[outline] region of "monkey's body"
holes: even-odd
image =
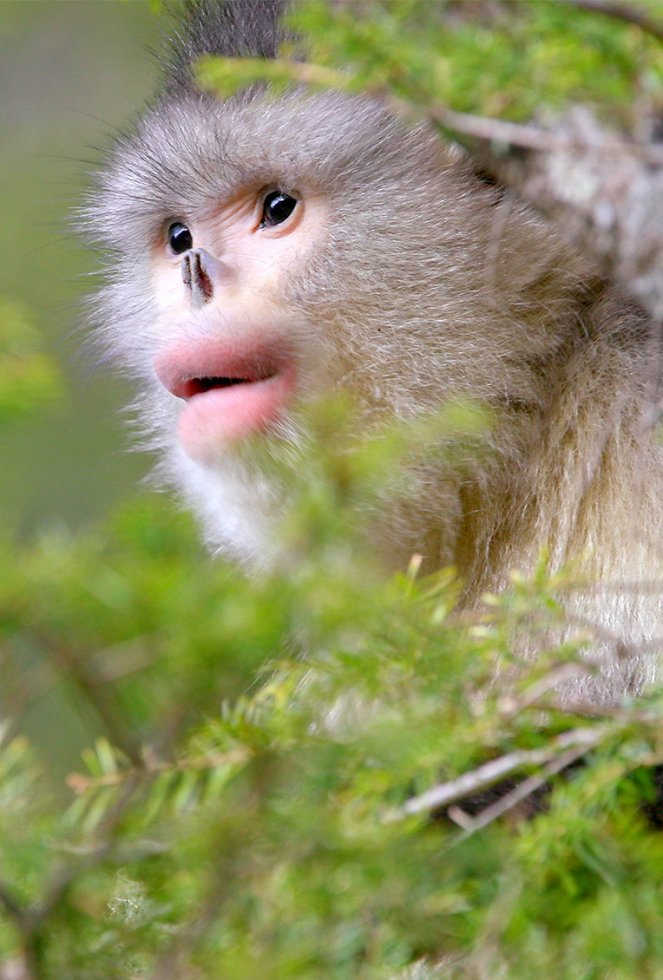
[[[119,147],[101,178],[101,192],[88,213],[96,239],[114,251],[112,274],[99,303],[109,345],[137,375],[145,392],[142,415],[165,459],[163,470],[197,508],[212,546],[255,566],[270,563],[273,524],[286,491],[264,457],[259,464],[248,455],[245,434],[265,430],[268,441],[298,439],[300,406],[308,399],[343,388],[355,398],[365,424],[418,418],[453,400],[470,398],[488,404],[495,418],[490,451],[456,471],[434,456],[412,474],[412,493],[389,503],[377,517],[386,565],[403,567],[414,552],[423,554],[427,570],[454,563],[467,584],[465,602],[503,586],[510,569],[530,570],[546,546],[556,567],[573,558],[606,590],[570,599],[569,606],[608,638],[624,638],[643,648],[663,632],[660,594],[636,584],[661,581],[662,461],[646,422],[655,396],[651,331],[642,314],[608,286],[532,212],[479,182],[463,162],[425,127],[408,128],[371,100],[296,91],[277,98],[255,90],[224,103],[194,90],[180,65],[175,85]],[[216,50],[226,54],[250,52],[250,37],[228,38],[228,24],[241,9],[253,16],[261,5],[237,2],[224,9],[206,3],[203,13],[222,24],[207,31],[197,18],[183,51]],[[626,664],[608,666],[598,698],[640,688],[654,668],[651,655],[635,653]],[[274,26],[262,30],[256,49],[269,54]]]

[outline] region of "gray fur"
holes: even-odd
[[[191,86],[191,63],[203,55],[216,55],[228,57],[255,57],[272,58],[276,56],[283,34],[280,21],[285,5],[284,0],[226,0],[222,4],[217,0],[198,0],[187,3],[182,17],[176,19],[171,37],[167,39],[164,76],[169,90]]]
[[[169,219],[204,215],[243,181],[326,196],[333,215],[278,297],[293,310],[291,341],[298,352],[303,397],[344,387],[358,399],[366,426],[382,420],[414,418],[465,395],[487,402],[497,419],[489,455],[455,472],[434,455],[409,475],[410,494],[372,517],[387,566],[403,566],[414,551],[424,555],[427,570],[455,563],[467,584],[464,603],[475,604],[482,591],[502,589],[512,569],[531,570],[543,546],[550,547],[554,567],[577,557],[591,580],[606,583],[606,592],[589,591],[568,600],[571,613],[599,626],[604,679],[579,682],[568,694],[609,700],[640,689],[655,673],[651,648],[663,631],[660,594],[631,584],[661,580],[661,453],[641,423],[657,395],[651,386],[652,329],[640,311],[598,276],[590,263],[570,249],[530,210],[478,181],[463,162],[424,126],[407,128],[374,101],[330,93],[311,95],[295,91],[277,98],[256,90],[223,103],[182,86],[159,100],[128,137],[120,141],[100,176],[84,216],[92,239],[109,253],[108,281],[96,304],[107,349],[136,377],[143,394],[139,409],[149,441],[163,453],[162,473],[198,511],[211,546],[253,566],[270,564],[273,522],[286,492],[266,462],[247,458],[243,447],[223,453],[213,468],[188,460],[174,442],[178,402],[156,382],[152,361],[155,349],[170,338],[158,330],[156,301],[149,289],[148,249]],[[233,2],[195,4],[192,25],[178,56],[182,64],[199,51],[273,53],[275,3]],[[300,424],[295,410],[279,429],[282,440],[298,440]],[[623,641],[633,645],[631,655],[620,662],[612,654]],[[255,27],[257,11],[269,12],[266,25]],[[215,329],[201,320],[201,332]]]

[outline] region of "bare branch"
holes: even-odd
[[[36,918],[31,909],[22,905],[6,882],[0,881],[0,904],[4,909],[15,928],[20,941],[20,954],[12,961],[11,966],[16,980],[37,980],[36,933]]]
[[[527,766],[542,766],[557,758],[559,752],[564,752],[570,748],[582,755],[601,742],[608,730],[607,726],[598,725],[591,727],[579,728],[563,733],[552,740],[547,747],[540,749],[515,751],[485,764],[472,772],[466,773],[456,779],[435,787],[407,801],[394,817],[402,817],[440,808],[456,802],[472,794],[491,786],[512,772]]]
[[[240,71],[255,64],[255,75],[261,79],[268,77],[274,81],[287,82],[323,89],[333,89],[377,97],[384,102],[398,115],[414,121],[427,118],[447,130],[483,141],[538,151],[585,149],[587,144],[581,136],[559,133],[524,124],[455,111],[443,105],[421,105],[399,97],[383,87],[358,89],[356,79],[351,73],[310,62],[294,62],[284,59],[274,59],[266,63],[261,59],[225,58],[220,61],[216,59],[205,67],[204,83],[213,86],[228,76],[227,64],[237,63]],[[614,137],[610,145],[602,148],[602,152],[630,153],[653,165],[663,165],[663,146],[640,142],[627,142]]]
[[[530,776],[512,790],[483,810],[475,817],[471,817],[456,806],[452,817],[468,835],[476,832],[505,814],[545,785],[551,777],[557,774],[583,756],[587,750],[586,745],[578,748],[572,748],[545,766],[541,774]]]
[[[509,129],[471,125],[464,117],[444,111],[438,118],[446,130],[453,132],[453,123],[458,124],[462,141],[486,171],[552,221],[566,239],[596,260],[605,277],[622,284],[652,317],[652,349],[654,345],[654,326],[663,320],[663,148],[660,144],[624,143],[602,127],[589,110],[576,107],[558,122],[546,150],[538,136],[527,141],[519,131],[510,133],[510,144],[531,152],[508,153]],[[492,128],[503,135],[506,142],[496,144],[487,137]]]
[[[564,0],[569,4],[579,9],[600,14],[634,25],[663,43],[663,22],[654,19],[641,7],[629,3],[604,0]]]
[[[140,748],[131,736],[123,717],[124,712],[112,686],[108,684],[105,678],[98,675],[92,660],[85,662],[64,644],[54,641],[51,637],[35,629],[34,635],[49,661],[61,676],[77,686],[103,724],[112,743],[123,751],[137,767],[141,765]]]
[[[439,105],[430,108],[427,113],[430,119],[445,129],[486,142],[506,145],[542,152],[582,150],[586,150],[593,145],[591,141],[584,139],[581,134],[558,133],[533,126],[459,112]],[[663,145],[638,142],[628,142],[614,137],[601,148],[603,153],[618,155],[628,153],[649,164],[656,165],[663,165]]]
[[[13,894],[9,886],[4,882],[0,880],[0,904],[4,907],[10,918],[20,925],[24,914],[24,909]]]

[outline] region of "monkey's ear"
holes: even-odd
[[[191,64],[203,55],[217,55],[227,57],[252,57],[275,58],[284,35],[280,27],[280,20],[288,0],[187,0],[175,14],[175,26],[171,36],[167,41],[166,66],[166,81],[169,88],[187,87],[192,81]]]

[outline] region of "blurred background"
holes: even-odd
[[[91,170],[103,150],[151,92],[157,72],[155,59],[162,16],[145,0],[2,0],[0,7],[0,193],[3,224],[0,270],[0,299],[17,302],[44,339],[44,348],[57,360],[61,373],[61,394],[22,421],[0,429],[0,515],[6,530],[27,535],[45,525],[75,527],[105,514],[114,503],[140,492],[139,480],[149,469],[149,459],[126,452],[131,439],[121,412],[129,397],[119,381],[94,365],[94,352],[87,348],[81,300],[91,287],[97,261],[76,238],[72,210],[79,204]]]

